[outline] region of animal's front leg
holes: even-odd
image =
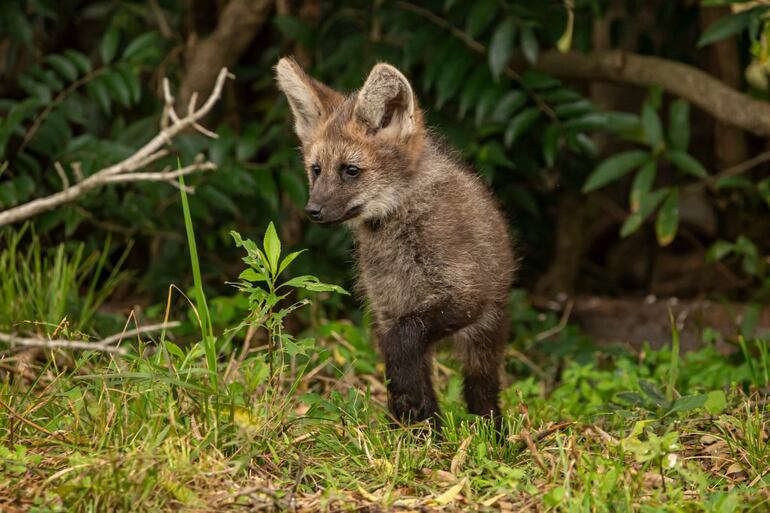
[[[473,303],[470,307],[455,300],[444,300],[427,303],[413,313],[397,319],[383,337],[381,346],[385,359],[388,383],[388,400],[391,413],[401,420],[414,422],[437,416],[439,410],[431,378],[431,366],[427,352],[431,344],[453,333],[477,319],[479,308]]]
[[[429,342],[423,325],[417,317],[410,316],[398,320],[386,333],[381,343],[382,350],[385,358],[389,408],[393,416],[404,422],[417,422],[437,416],[439,410],[431,379],[427,351]]]

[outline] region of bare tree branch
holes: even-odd
[[[619,51],[593,52],[589,53],[548,51],[542,54],[533,68],[558,77],[606,81],[632,84],[643,87],[658,85],[670,93],[687,100],[720,121],[743,129],[759,136],[770,136],[770,103],[755,99],[730,87],[706,72],[689,65],[657,57],[652,57]]]
[[[182,323],[174,321],[172,322],[150,325],[129,330],[112,335],[100,341],[93,342],[78,340],[69,340],[63,339],[49,340],[38,338],[33,338],[21,337],[4,333],[0,333],[0,342],[5,342],[13,347],[17,346],[42,348],[51,349],[60,349],[83,350],[114,353],[124,355],[128,353],[127,349],[117,345],[123,340],[145,333],[159,331],[176,327]]]
[[[216,165],[210,162],[202,162],[186,166],[177,170],[173,171],[147,172],[140,172],[123,175],[115,175],[107,178],[106,183],[123,183],[135,181],[167,181],[175,179],[179,177],[188,175],[198,171],[204,171],[216,169]]]
[[[720,121],[760,136],[770,136],[770,103],[752,98],[748,95],[734,89],[708,73],[687,64],[657,57],[652,57],[621,51],[568,52],[564,53],[554,50],[541,53],[536,63],[532,65],[521,55],[515,56],[504,72],[516,80],[518,76],[517,70],[530,68],[547,73],[555,77],[604,81],[631,84],[643,87],[658,85],[670,93],[689,101]],[[433,12],[411,2],[399,1],[395,4],[400,8],[414,13],[445,29],[476,53],[485,54],[487,50],[484,45]]]
[[[177,115],[173,105],[174,99],[171,95],[167,83],[163,83],[165,100],[164,117],[172,121],[147,143],[126,159],[79,180],[73,186],[66,183],[62,191],[0,212],[0,226],[20,221],[57,207],[73,200],[94,189],[110,183],[123,183],[137,181],[165,181],[197,171],[215,169],[214,163],[197,163],[173,172],[137,173],[137,171],[168,154],[164,146],[180,133],[190,127],[210,137],[216,137],[214,133],[202,127],[199,122],[210,112],[216,102],[220,99],[226,79],[234,77],[223,67],[217,77],[213,90],[201,107],[190,111],[182,118]]]

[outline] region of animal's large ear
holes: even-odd
[[[343,98],[341,94],[307,75],[292,57],[286,57],[281,59],[275,67],[277,81],[280,89],[285,93],[294,116],[296,133],[303,143],[309,139],[325,117],[330,114]]]
[[[395,139],[408,137],[416,131],[416,108],[414,95],[411,85],[404,75],[396,68],[388,64],[381,63],[374,66],[358,94],[354,112],[357,119],[365,124],[369,132],[381,137]]]

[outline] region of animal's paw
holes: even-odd
[[[400,421],[407,424],[420,422],[427,419],[433,419],[437,411],[437,407],[431,404],[422,397],[411,394],[392,394],[389,398],[389,407],[393,416]]]

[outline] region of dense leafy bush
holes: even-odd
[[[610,237],[646,237],[643,232],[654,232],[660,245],[669,245],[690,217],[689,191],[705,190],[711,212],[737,212],[706,233],[695,232],[701,244],[713,245],[710,261],[724,261],[738,275],[750,275],[752,287],[766,282],[766,244],[748,224],[770,208],[770,180],[750,170],[724,173],[714,167],[713,155],[703,149],[704,133],[691,127],[692,108],[654,86],[645,101],[621,112],[599,107],[588,89],[536,70],[540,58],[559,51],[594,49],[597,23],[613,23],[608,44],[694,63],[697,45],[708,47],[734,34],[747,33],[751,42],[742,53],[761,63],[767,50],[761,37],[763,5],[723,17],[698,38],[696,24],[706,10],[659,1],[643,7],[631,2],[621,16],[606,2],[480,2],[324,2],[314,15],[300,9],[273,14],[235,66],[237,81],[213,121],[219,123],[215,142],[190,133],[177,141],[173,149],[186,163],[203,151],[219,166],[219,171],[193,179],[197,194],[190,197],[192,217],[204,228],[201,252],[204,275],[221,291],[233,253],[227,248],[230,229],[256,235],[274,218],[292,245],[301,241],[325,255],[311,271],[329,279],[350,279],[339,263],[348,260],[349,239],[343,230],[329,231],[306,225],[297,213],[305,198],[304,180],[283,101],[277,101],[271,67],[281,54],[299,53],[316,76],[344,90],[356,87],[372,63],[388,59],[411,76],[429,119],[493,186],[510,216],[524,257],[523,284],[533,285],[555,258],[554,231],[561,223],[559,210],[564,200],[600,189],[600,202],[588,199],[589,218],[608,199],[628,211]],[[204,37],[215,21],[201,22],[181,1],[66,3],[6,0],[0,36],[6,43],[0,109],[5,114],[0,124],[0,208],[8,208],[54,191],[126,156],[153,134],[161,117],[160,78],[168,75],[176,85],[183,81],[182,41],[189,35]],[[112,186],[35,219],[36,230],[51,245],[74,235],[96,249],[111,235],[114,252],[134,242],[127,266],[139,273],[142,289],[157,298],[167,282],[187,281],[178,264],[183,259],[177,191],[162,183]],[[633,27],[634,16],[643,12],[660,20],[657,32],[644,36]],[[607,246],[601,239],[591,240],[576,264],[590,271],[591,252]],[[599,291],[616,290],[620,283],[578,283]],[[636,292],[649,291],[650,283],[639,282]],[[175,165],[174,155],[156,165]]]

